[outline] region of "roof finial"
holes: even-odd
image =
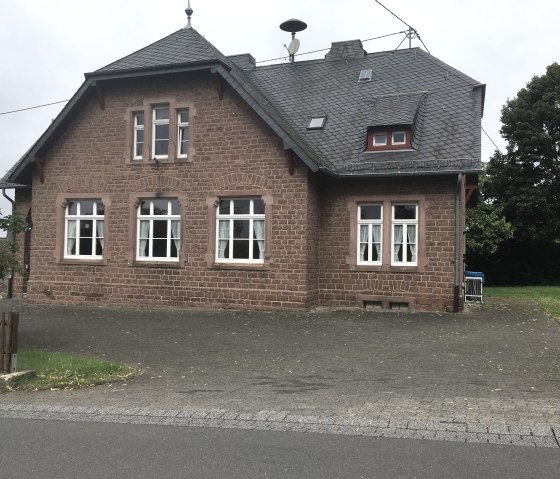
[[[191,21],[191,17],[193,13],[193,10],[190,5],[190,0],[188,0],[188,6],[185,12],[187,14],[188,18],[188,22],[186,28],[192,28]]]

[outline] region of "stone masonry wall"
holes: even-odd
[[[392,308],[408,304],[411,308],[421,310],[449,310],[453,304],[454,260],[455,191],[456,177],[451,176],[424,177],[378,178],[358,180],[339,180],[329,179],[322,184],[322,219],[319,285],[319,303],[336,307],[352,305]],[[407,202],[421,201],[424,217],[419,226],[419,267],[394,267],[386,264],[379,268],[361,268],[356,266],[355,251],[351,252],[351,221],[357,221],[356,203],[365,202],[371,197],[376,199],[390,197],[394,203],[405,197]],[[382,248],[390,248],[390,242],[385,242]]]
[[[216,90],[216,79],[207,73],[171,79],[104,86],[105,106],[103,111],[93,96],[45,156],[45,183],[40,183],[35,176],[33,186],[33,219],[31,273],[28,289],[28,299],[39,302],[92,303],[141,306],[275,308],[306,307],[315,300],[308,297],[309,284],[308,253],[311,244],[307,227],[314,212],[308,209],[308,169],[303,165],[296,166],[294,174],[289,176],[286,153],[279,138],[236,94],[226,87],[221,101]],[[209,263],[209,220],[207,198],[222,191],[235,192],[255,191],[272,198],[271,215],[272,242],[267,245],[271,260],[264,268],[220,267]],[[191,121],[194,156],[184,163],[162,163],[158,171],[155,163],[135,164],[124,160],[127,142],[125,117],[128,109],[142,106],[144,99],[169,97],[178,102],[191,102],[197,114]],[[182,239],[185,243],[185,258],[180,266],[152,266],[135,262],[131,251],[136,241],[130,231],[134,223],[133,192],[148,194],[178,192],[185,197],[182,206]],[[55,257],[61,241],[64,209],[57,202],[61,195],[70,199],[77,193],[108,197],[105,221],[106,264],[87,264],[86,260],[66,264]]]

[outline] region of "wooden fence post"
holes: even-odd
[[[15,372],[17,365],[18,328],[19,324],[19,312],[0,312],[0,373],[6,373]]]

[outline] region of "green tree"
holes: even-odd
[[[551,242],[560,240],[560,65],[554,63],[547,67],[546,75],[533,77],[526,87],[521,89],[513,100],[508,100],[502,111],[501,120],[503,125],[501,131],[502,136],[508,141],[506,154],[496,152],[490,160],[486,171],[488,175],[484,191],[485,195],[514,227],[516,241],[529,243],[538,242]]]
[[[24,231],[26,227],[25,219],[16,211],[12,214],[0,218],[0,229],[7,231],[8,235],[6,239],[0,243],[0,279],[4,279],[7,274],[12,270],[17,271],[21,270],[17,254],[18,249],[16,240],[15,238],[16,234]]]
[[[513,238],[513,229],[511,225],[502,215],[500,209],[490,203],[481,203],[475,208],[469,208],[467,211],[466,222],[467,226],[466,245],[466,250],[467,256],[487,256],[494,255],[497,251],[499,247],[504,241]]]

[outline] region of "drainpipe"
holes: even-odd
[[[455,250],[454,273],[454,286],[453,293],[454,297],[453,306],[453,312],[458,313],[459,311],[460,277],[462,268],[461,253],[461,241],[462,237],[461,226],[461,198],[463,174],[459,172],[457,180],[455,195]]]
[[[15,272],[14,268],[12,266],[8,280],[8,287],[7,296],[8,298],[12,298],[13,294],[13,279]],[[15,208],[15,201],[6,194],[6,190],[2,188],[2,195],[11,203],[12,207],[12,213]],[[11,232],[12,237],[12,241],[15,243],[16,239],[16,235],[15,230]]]

